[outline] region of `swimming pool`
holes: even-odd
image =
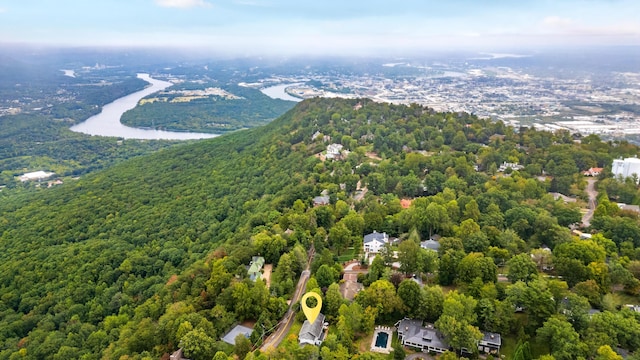
[[[375,346],[381,348],[386,348],[389,336],[389,334],[385,332],[378,332],[377,335],[375,342]]]

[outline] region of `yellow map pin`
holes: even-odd
[[[308,292],[302,297],[301,302],[301,306],[306,317],[308,321],[312,324],[314,323],[320,313],[322,306],[322,299],[320,295],[314,292]],[[309,307],[306,302],[309,297],[314,297],[317,301],[317,305],[313,308]]]

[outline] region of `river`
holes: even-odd
[[[111,103],[105,105],[100,113],[89,118],[83,122],[70,128],[73,131],[91,135],[116,137],[128,139],[142,139],[157,140],[161,139],[170,140],[182,140],[211,138],[219,136],[218,134],[182,132],[143,129],[130,127],[123,125],[120,121],[122,115],[127,111],[134,108],[141,99],[149,95],[167,88],[174,84],[169,82],[151,78],[149,74],[137,74],[138,78],[148,82],[152,85],[139,91],[120,98]]]
[[[279,99],[298,102],[302,101],[302,99],[294,97],[286,93],[285,89],[292,86],[301,85],[299,84],[283,84],[277,85],[261,89],[261,92],[270,97],[274,99]]]

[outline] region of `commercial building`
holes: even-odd
[[[640,177],[640,159],[636,158],[628,158],[624,159],[617,159],[613,160],[612,167],[612,174],[616,177],[620,176],[624,178],[630,177],[635,174],[638,180]]]

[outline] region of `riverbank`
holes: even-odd
[[[123,114],[127,111],[135,108],[141,99],[156,92],[161,91],[173,85],[171,82],[161,80],[152,78],[149,74],[138,74],[137,77],[147,82],[151,85],[144,89],[118,99],[111,103],[105,105],[100,113],[89,118],[83,122],[70,128],[72,131],[97,136],[102,136],[117,137],[127,139],[166,140],[185,140],[211,138],[219,136],[218,134],[167,131],[148,129],[134,128],[123,125],[120,121]]]

